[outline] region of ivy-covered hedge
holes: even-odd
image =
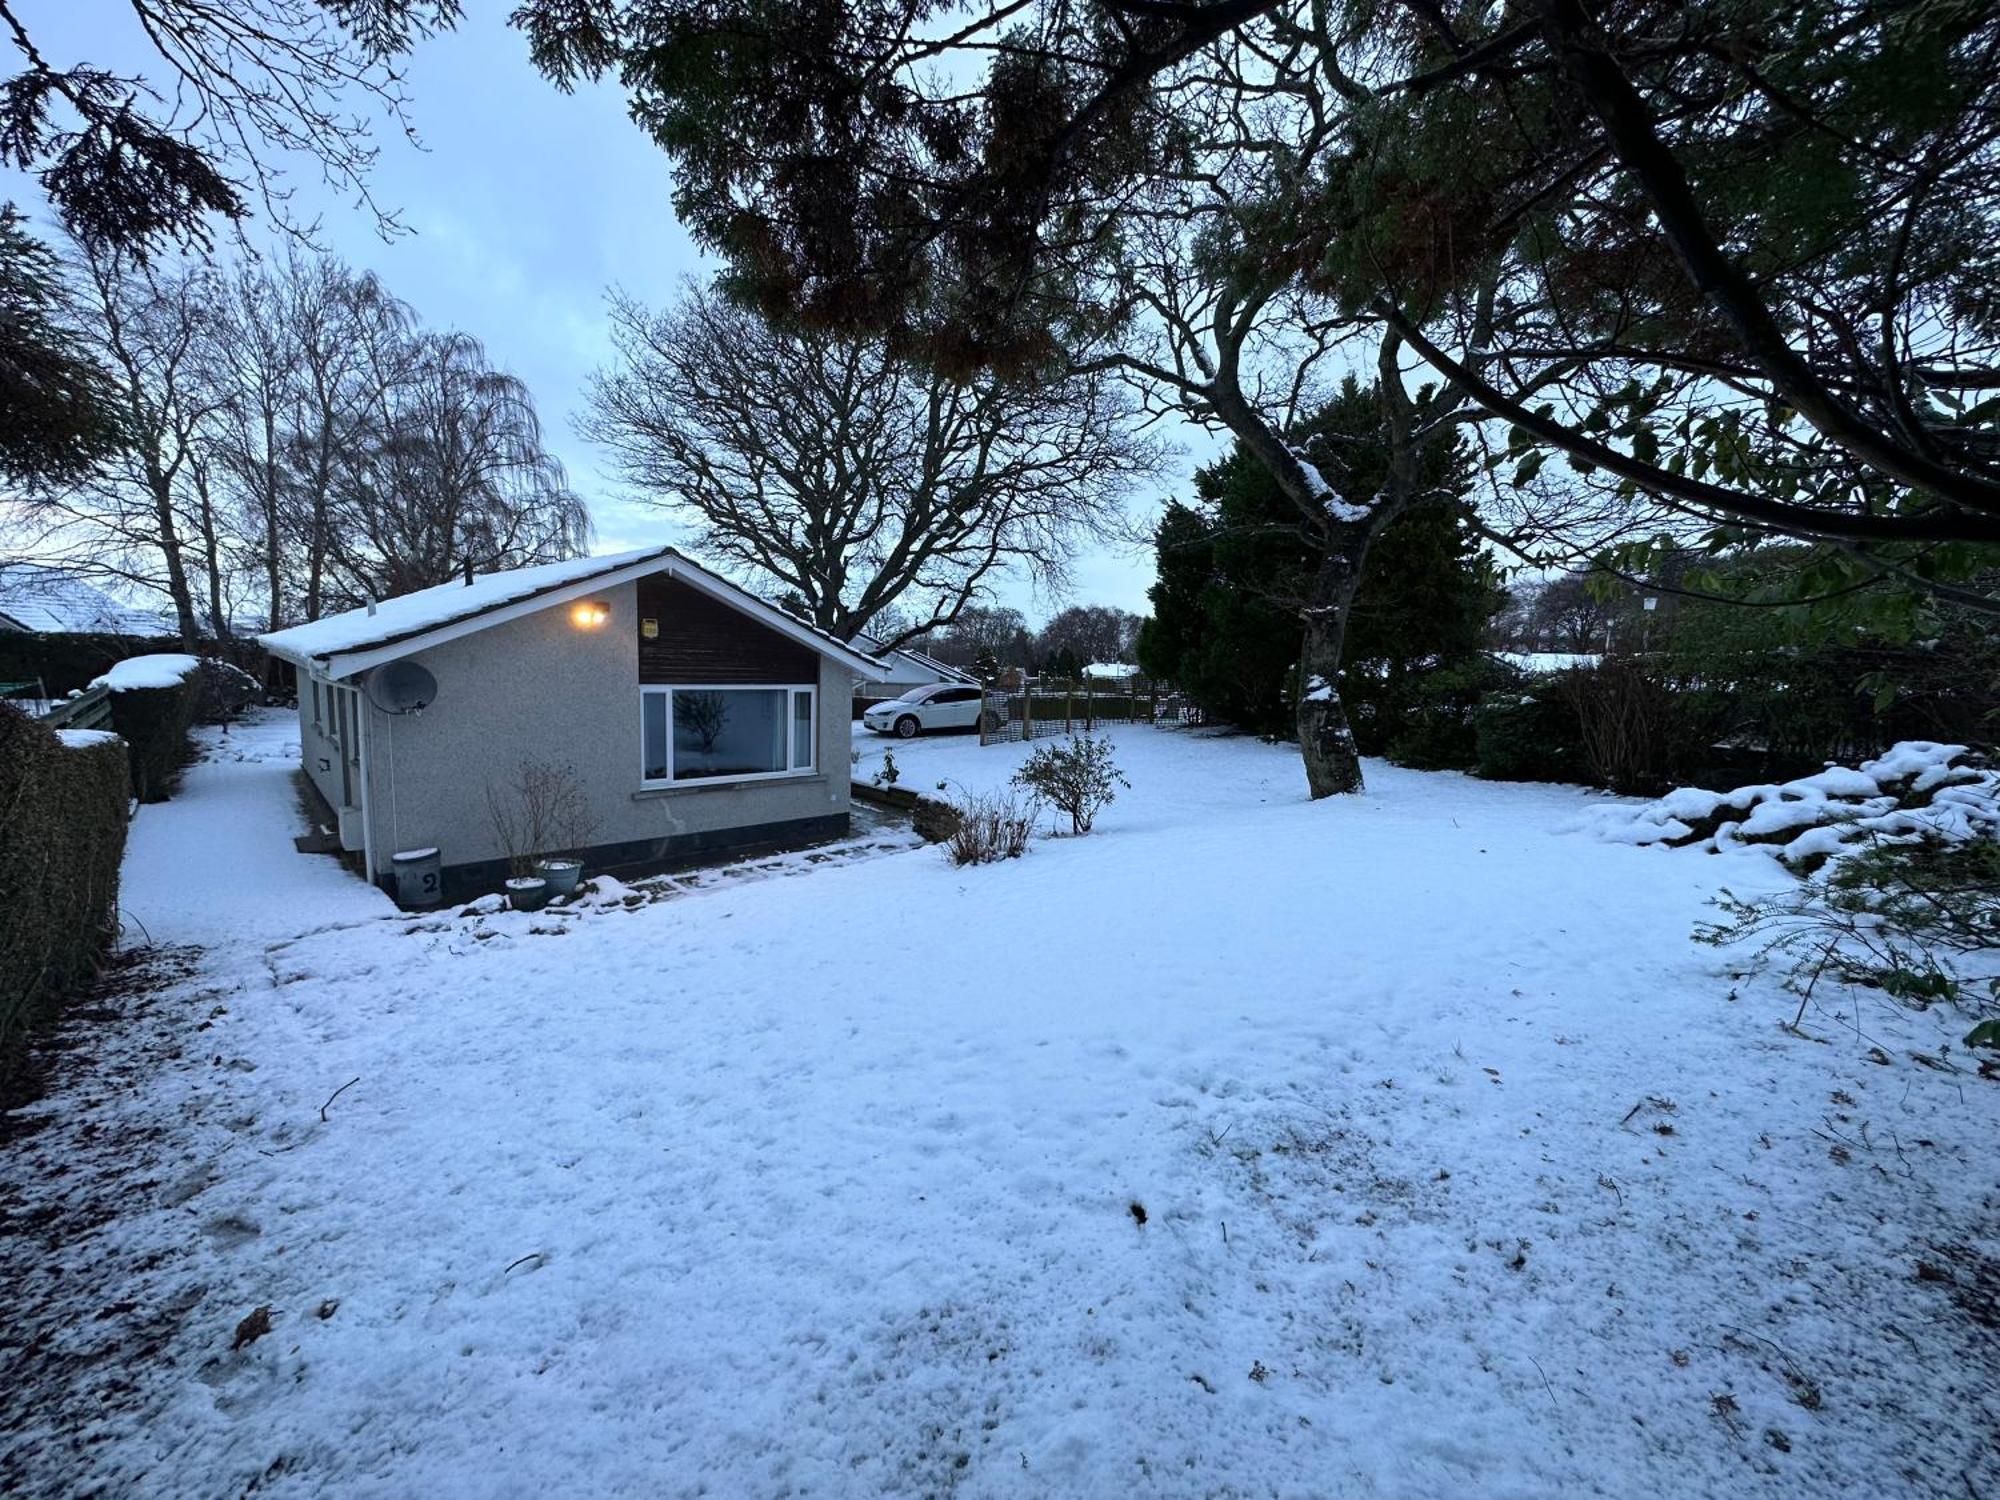
[[[12,1054],[28,1021],[89,978],[99,954],[115,930],[118,881],[127,828],[128,782],[126,746],[113,735],[87,732],[70,736],[71,742],[10,706],[0,704],[0,1065]]]

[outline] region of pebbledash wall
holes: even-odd
[[[642,788],[639,589],[656,585],[649,579],[606,588],[588,597],[609,606],[609,619],[594,628],[579,628],[563,604],[478,631],[410,656],[437,679],[436,699],[418,714],[389,715],[360,698],[366,737],[367,815],[376,881],[389,885],[393,853],[432,846],[440,851],[448,900],[498,887],[508,874],[507,853],[492,826],[486,789],[530,758],[573,766],[599,824],[585,861],[589,872],[640,873],[706,857],[789,846],[842,835],[848,830],[852,675],[846,666],[812,651],[804,671],[817,673],[816,769],[810,774],[750,782]],[[337,753],[313,728],[310,685],[301,684],[302,744],[309,775],[336,806],[340,795],[338,764],[319,769]],[[765,627],[738,615],[743,632],[764,632]],[[670,615],[659,622],[663,637],[675,628]]]

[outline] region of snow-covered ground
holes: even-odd
[[[560,920],[394,916],[325,860],[290,853],[281,724],[266,720],[193,772],[182,800],[141,811],[125,897],[158,939],[207,949],[158,960],[124,1020],[95,1020],[97,1060],[71,1066],[6,1155],[0,1269],[20,1310],[0,1431],[0,1489],[55,1494],[437,1496],[1400,1496],[1996,1494],[1995,1087],[1948,1045],[1955,1020],[1829,994],[1793,1034],[1790,1002],[1686,940],[1710,893],[1789,879],[1765,857],[1622,847],[1571,834],[1584,794],[1370,766],[1367,796],[1308,804],[1296,753],[1248,740],[1129,728],[1113,735],[1132,784],[1089,838],[1041,840],[1022,861],[961,871],[917,848]],[[956,738],[894,746],[903,786],[998,786],[1028,751]],[[233,1349],[242,1319],[263,1307],[271,1330]]]

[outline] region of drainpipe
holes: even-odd
[[[357,771],[360,787],[360,810],[363,821],[364,859],[364,873],[371,885],[377,884],[375,857],[375,839],[371,811],[370,787],[372,726],[372,706],[365,692],[356,688],[359,763]]]

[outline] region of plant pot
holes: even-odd
[[[570,858],[546,858],[538,861],[535,867],[536,874],[547,882],[549,898],[563,898],[574,893],[581,879],[582,861]]]
[[[548,882],[540,876],[513,877],[505,883],[507,897],[510,904],[516,910],[533,912],[544,906],[549,898]]]

